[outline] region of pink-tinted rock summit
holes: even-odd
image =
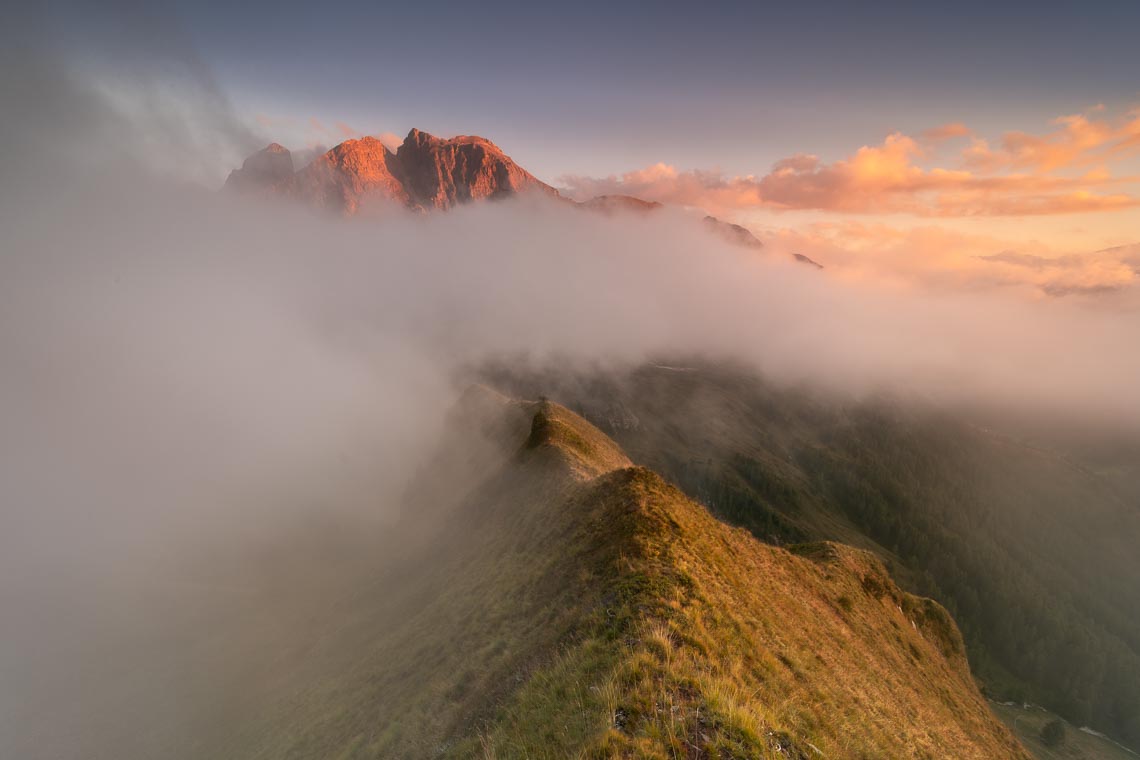
[[[242,168],[231,173],[225,186],[239,190],[270,190],[296,198],[317,207],[349,215],[356,213],[366,206],[391,204],[414,209],[448,209],[458,204],[481,199],[494,199],[532,192],[558,197],[557,191],[520,167],[492,142],[480,137],[465,135],[444,140],[414,128],[394,153],[373,136],[344,141],[295,173],[289,152],[275,143],[247,159]]]

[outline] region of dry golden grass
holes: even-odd
[[[866,552],[830,543],[782,549],[762,544],[743,530],[727,527],[649,470],[634,467],[605,435],[560,406],[544,402],[531,406],[531,429],[500,472],[485,480],[432,545],[430,570],[415,576],[400,599],[386,599],[383,626],[362,612],[359,652],[350,666],[297,697],[288,729],[265,744],[267,757],[662,758],[1027,758],[1025,751],[989,710],[971,678],[956,627],[940,606],[899,592],[876,557]]]

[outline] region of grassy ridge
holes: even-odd
[[[229,756],[362,758],[385,757],[604,758],[1025,757],[1023,750],[987,708],[971,679],[958,631],[941,606],[900,592],[873,555],[832,543],[786,549],[763,545],[744,530],[728,527],[652,472],[635,466],[597,429],[558,405],[545,403],[524,407],[533,420],[528,434],[507,445],[502,466],[453,509],[398,593],[358,601],[359,615],[313,656],[345,660],[290,696],[281,714],[248,737],[250,752],[231,752]]]
[[[1140,619],[1133,612],[1140,604],[1140,511],[1127,475],[1136,473],[1134,450],[1115,441],[1095,440],[1113,456],[1105,467],[1081,450],[1081,435],[1056,430],[1047,441],[1070,446],[1076,455],[1068,457],[934,408],[882,398],[855,402],[772,385],[745,369],[695,363],[684,371],[648,366],[623,374],[520,371],[517,366],[490,373],[498,383],[519,393],[552,392],[614,435],[634,460],[662,473],[723,518],[774,544],[830,539],[870,549],[888,561],[893,577],[910,590],[940,600],[961,626],[974,670],[998,698],[1043,704],[1077,725],[1091,725],[1129,743],[1140,742]]]

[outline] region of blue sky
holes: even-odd
[[[1139,3],[689,3],[336,3],[172,3],[171,23],[180,27],[240,111],[282,119],[340,121],[362,131],[403,133],[413,126],[442,134],[477,133],[490,136],[542,177],[619,172],[664,159],[682,167],[718,167],[737,173],[762,172],[782,156],[804,150],[835,159],[894,130],[915,131],[948,121],[965,121],[978,131],[1037,128],[1048,119],[1099,103],[1124,106],[1140,100],[1140,57],[1135,54],[1135,30],[1140,27]]]

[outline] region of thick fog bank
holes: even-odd
[[[135,175],[102,174],[59,197],[39,187],[40,206],[1,210],[0,343],[6,367],[1,395],[5,510],[23,516],[4,535],[6,564],[28,553],[51,564],[73,556],[73,538],[85,545],[140,537],[153,522],[183,535],[220,518],[230,532],[244,521],[314,505],[353,501],[352,513],[378,508],[397,489],[441,419],[455,369],[490,356],[522,354],[569,363],[635,364],[649,357],[696,354],[747,362],[781,383],[804,383],[855,395],[885,390],[949,403],[966,402],[1140,424],[1140,324],[1135,313],[999,295],[916,295],[853,287],[783,258],[724,245],[682,215],[608,219],[549,203],[491,203],[446,214],[344,220],[324,218],[284,204],[256,203]]]

